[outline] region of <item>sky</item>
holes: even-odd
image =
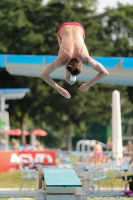
[[[117,3],[119,2],[123,4],[128,4],[126,3],[131,4],[133,4],[133,0],[98,0],[99,3],[98,8],[99,13],[100,12],[104,11],[104,8],[107,7],[116,7]]]

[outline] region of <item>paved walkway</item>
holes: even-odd
[[[16,198],[19,197],[30,197],[34,198],[34,188],[30,189],[22,189],[20,192],[19,188],[0,188],[0,197],[15,198],[16,196]],[[103,189],[105,190],[100,189],[102,190],[98,191],[97,190],[93,193],[89,192],[87,192],[87,196],[90,197],[112,197],[123,196],[123,192],[119,189],[111,190],[105,189],[107,190]]]
[[[22,189],[20,192],[19,188],[2,188],[4,189],[0,188],[0,198],[3,197],[8,197],[6,198],[11,197],[9,198],[14,197],[14,198],[17,197],[34,197],[34,189]]]

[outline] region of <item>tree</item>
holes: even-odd
[[[1,79],[0,83],[0,87],[4,88],[29,87],[31,91],[23,100],[10,101],[9,111],[11,119],[11,126],[22,126],[24,121],[29,131],[38,127],[44,129],[48,132],[48,137],[42,139],[51,147],[57,146],[66,149],[66,147],[70,150],[72,147],[71,142],[72,138],[77,137],[81,138],[86,130],[87,139],[92,138],[95,132],[96,139],[102,139],[101,134],[106,135],[99,129],[102,128],[111,122],[111,94],[114,89],[118,89],[122,93],[121,97],[125,99],[125,103],[123,103],[122,112],[126,114],[129,103],[127,95],[126,87],[113,85],[97,84],[92,87],[85,93],[81,93],[78,89],[82,82],[77,82],[72,86],[67,85],[64,81],[56,80],[61,86],[69,90],[72,95],[71,99],[67,100],[58,94],[56,90],[45,84],[41,79],[29,77],[11,76],[5,70],[1,69],[0,74]],[[46,5],[42,5],[41,1],[31,0],[18,1],[12,0],[10,2],[5,0],[4,2],[0,2],[1,9],[0,14],[0,29],[2,30],[0,33],[0,49],[1,53],[28,54],[34,54],[57,55],[58,49],[59,49],[57,39],[57,29],[64,21],[78,21],[84,25],[86,32],[86,43],[91,55],[112,55],[114,42],[112,35],[112,29],[108,28],[106,17],[108,17],[107,13],[100,15],[95,15],[96,10],[91,7],[86,7],[84,4],[92,1],[79,2],[74,0],[72,5],[69,1],[51,1]]]
[[[113,9],[107,8],[105,13],[102,16],[101,21],[103,22],[106,36],[107,40],[108,38],[110,42],[110,54],[111,56],[128,57],[132,57],[133,55],[133,37],[132,39],[133,27],[132,19],[133,11],[133,5],[124,5],[120,3],[118,3],[118,5],[116,9]],[[131,110],[129,111],[133,112],[133,87],[127,87],[126,91],[128,91],[126,93],[130,102],[132,103]]]
[[[0,22],[1,20],[0,27],[0,31],[1,29],[0,36],[1,41],[0,46],[0,52],[2,53],[15,54],[37,54],[37,52],[42,53],[45,51],[46,46],[44,42],[44,38],[43,34],[39,31],[39,26],[38,22],[40,19],[40,10],[42,15],[43,11],[44,8],[41,4],[41,0],[35,1],[37,0],[23,0],[25,1],[17,0],[17,2],[14,0],[7,1],[9,0],[4,0],[6,1],[0,1]]]

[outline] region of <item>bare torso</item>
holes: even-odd
[[[71,58],[77,57],[87,66],[92,68],[99,72],[98,73],[92,80],[91,80],[81,85],[79,88],[80,91],[83,92],[87,91],[90,87],[96,83],[102,78],[109,73],[108,72],[104,67],[102,67],[104,66],[89,56],[89,54],[86,45],[85,46],[83,35],[84,37],[84,29],[82,29],[82,25],[79,25],[79,23],[67,23],[67,26],[64,22],[63,26],[59,27],[58,31],[58,35],[63,39],[58,38],[58,40],[60,48],[59,50],[57,59],[56,59],[45,68],[41,75],[41,78],[52,87],[56,89],[63,97],[70,99],[71,97],[70,93],[66,90],[53,81],[53,80],[50,76],[51,73],[57,69],[66,65]],[[70,85],[75,83],[70,81],[70,75],[71,75],[66,68],[65,80],[66,80]]]
[[[68,53],[72,57],[78,57],[83,61],[81,62],[85,62],[86,57],[90,56],[89,55],[88,51],[84,42],[84,32],[82,28],[78,26],[67,25],[67,26],[62,27],[60,31],[60,35],[62,39],[57,38],[60,40],[61,46],[60,44],[60,49],[58,55],[61,56],[64,54]]]
[[[94,148],[94,152],[97,153],[101,153],[102,151],[102,146],[100,144],[96,144]]]

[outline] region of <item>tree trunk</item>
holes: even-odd
[[[71,122],[68,127],[67,141],[67,151],[72,151],[72,138],[73,128]]]
[[[25,129],[24,116],[23,114],[21,122],[21,132],[22,130],[21,138],[21,142],[22,144],[26,144],[26,137],[23,133],[23,132]]]

